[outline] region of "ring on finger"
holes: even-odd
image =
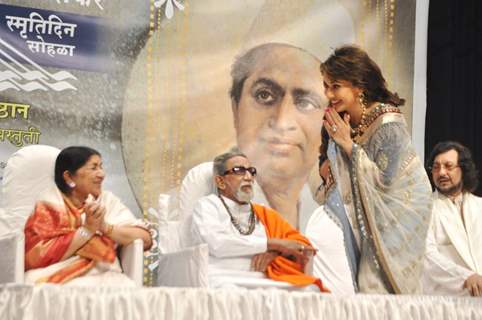
[[[337,126],[336,125],[332,125],[331,129],[334,134],[337,130]]]

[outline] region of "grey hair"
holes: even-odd
[[[230,91],[230,96],[237,106],[239,103],[245,80],[250,76],[259,58],[265,56],[267,52],[275,48],[292,48],[306,53],[311,56],[317,61],[321,62],[316,56],[301,48],[287,44],[281,43],[265,43],[254,47],[242,54],[236,57],[231,69],[232,85]]]
[[[243,157],[247,159],[247,156],[243,153],[236,147],[234,147],[228,152],[222,154],[215,157],[213,161],[213,176],[218,176],[216,175],[222,176],[227,169],[226,168],[226,162],[230,159],[234,157],[239,156]]]

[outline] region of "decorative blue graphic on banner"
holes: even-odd
[[[109,67],[108,58],[108,47],[100,38],[106,28],[101,18],[23,7],[4,5],[0,5],[0,69],[5,69],[6,64],[36,64],[45,66],[92,71],[104,71]],[[65,74],[60,77],[53,77],[57,80],[65,80]]]

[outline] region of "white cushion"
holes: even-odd
[[[179,226],[179,231],[180,243],[182,247],[190,246],[195,244],[191,236],[192,212],[197,201],[201,198],[216,192],[216,188],[213,178],[213,162],[204,162],[190,169],[182,181],[179,194],[179,217],[181,222]]]
[[[348,259],[344,245],[344,237],[342,229],[335,221],[335,217],[331,218],[324,206],[320,206],[309,219],[305,235],[317,250],[317,254],[314,256],[311,267],[314,276],[321,279],[326,287],[335,295],[349,295],[355,293]]]
[[[215,184],[213,178],[213,162],[204,162],[190,169],[181,184],[179,197],[180,219],[182,220],[192,215],[192,211],[195,204],[200,198],[216,192]]]
[[[4,218],[13,229],[19,229],[23,230],[25,222],[28,217],[32,212],[37,198],[41,192],[55,185],[54,178],[54,170],[55,162],[60,150],[54,147],[43,145],[32,145],[23,148],[14,153],[9,159],[5,168],[2,187],[2,197],[4,198],[5,212]]]
[[[10,233],[13,229],[9,221],[6,217],[6,214],[4,209],[2,208],[0,208],[0,237],[5,234]]]

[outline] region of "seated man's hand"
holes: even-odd
[[[294,258],[294,260],[304,266],[308,261],[317,251],[312,247],[299,242],[298,241],[281,239],[268,239],[268,250],[276,250],[282,255],[286,257]]]
[[[279,254],[278,252],[274,251],[268,251],[263,253],[257,254],[252,258],[251,263],[251,270],[256,271],[262,272],[266,272],[267,267]]]
[[[482,275],[476,273],[468,277],[464,283],[464,288],[467,288],[472,296],[482,296]]]

